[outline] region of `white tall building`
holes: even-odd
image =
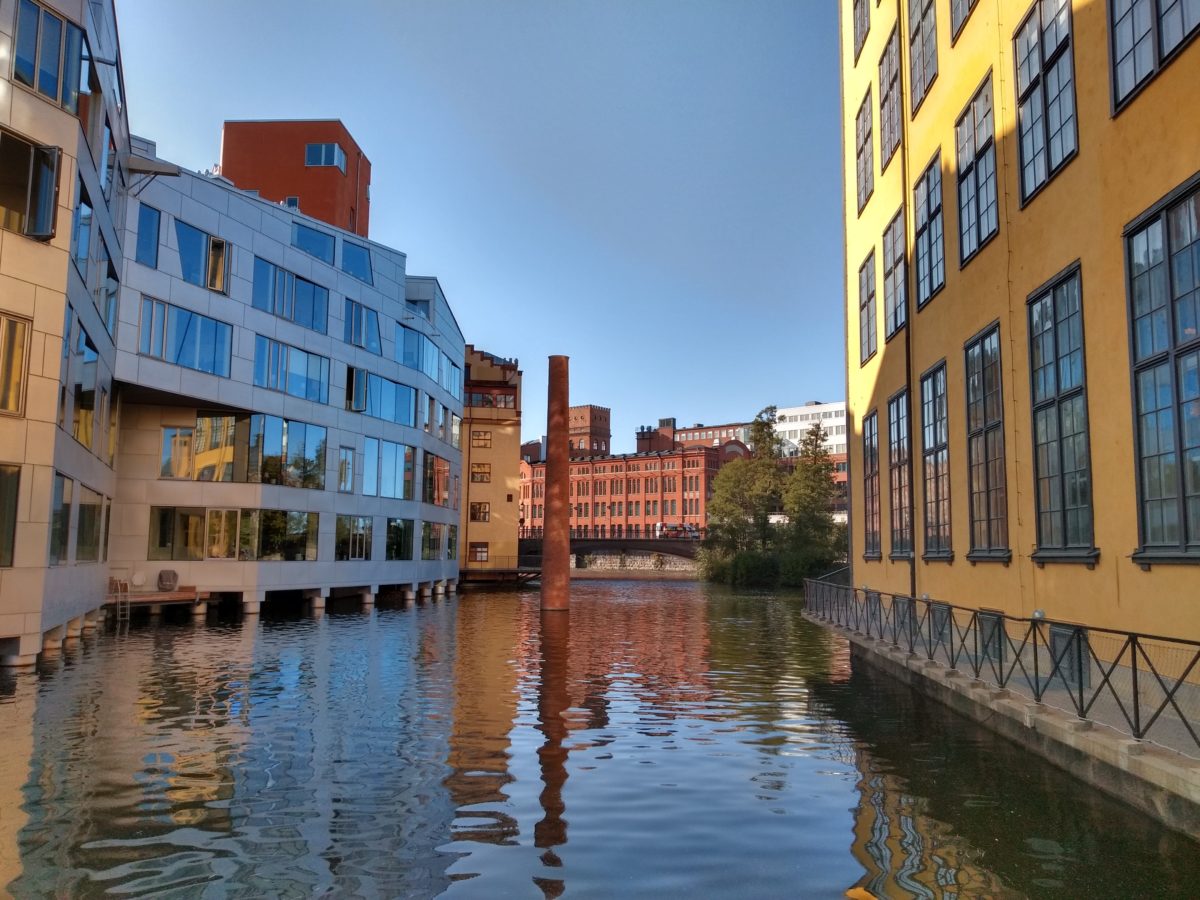
[[[831,455],[845,455],[847,451],[846,407],[845,401],[827,403],[811,401],[801,406],[791,407],[781,407],[777,409],[776,432],[784,441],[784,455],[795,455],[803,439],[814,423],[819,421],[826,434],[825,445]]]

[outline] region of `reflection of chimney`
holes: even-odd
[[[552,848],[567,843],[567,823],[564,817],[563,787],[568,777],[566,766],[568,751],[564,744],[568,734],[564,713],[571,704],[566,683],[569,664],[569,611],[542,611],[540,622],[540,648],[541,652],[538,706],[539,730],[545,735],[545,741],[538,751],[542,780],[545,785],[539,798],[545,816],[534,827],[534,845],[547,851],[540,857],[545,865],[555,867],[562,865]],[[560,879],[535,879],[547,896],[560,896],[563,885]]]

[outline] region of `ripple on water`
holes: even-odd
[[[483,594],[409,610],[381,607],[368,616],[332,608],[320,621],[271,611],[259,623],[181,624],[103,634],[33,675],[0,674],[1,802],[20,816],[0,816],[0,868],[16,897],[118,894],[191,897],[428,896],[837,896],[853,886],[878,896],[1060,896],[1067,885],[1079,896],[1190,896],[1200,881],[1194,846],[942,709],[852,669],[846,645],[801,619],[795,598],[733,594],[690,584],[583,584],[573,594],[568,635],[544,632],[531,595]]]

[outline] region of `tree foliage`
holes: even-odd
[[[776,409],[768,406],[756,416],[750,427],[750,440],[754,450],[751,458],[732,461],[721,468],[713,483],[713,495],[709,505],[708,531],[700,559],[702,570],[710,580],[742,584],[801,584],[804,579],[828,570],[846,551],[844,544],[845,532],[835,524],[831,514],[837,491],[833,481],[834,467],[824,446],[825,432],[817,421],[803,440],[790,475],[781,464],[782,442],[775,430]]]

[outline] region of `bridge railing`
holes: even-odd
[[[1148,739],[1190,756],[1200,757],[1200,642],[1034,618],[1019,617],[809,579],[805,584],[805,610],[814,617],[889,643],[903,650],[966,673],[983,682],[1113,728],[1139,739]]]
[[[598,528],[587,526],[575,526],[570,529],[570,537],[574,539],[623,541],[621,540],[690,540],[697,541],[702,540],[706,530],[702,528],[691,534],[667,533],[656,535],[652,527],[646,530],[629,528],[622,529],[618,534],[606,528],[603,533]],[[520,528],[518,535],[520,539],[541,540],[544,536],[544,528],[525,526]]]

